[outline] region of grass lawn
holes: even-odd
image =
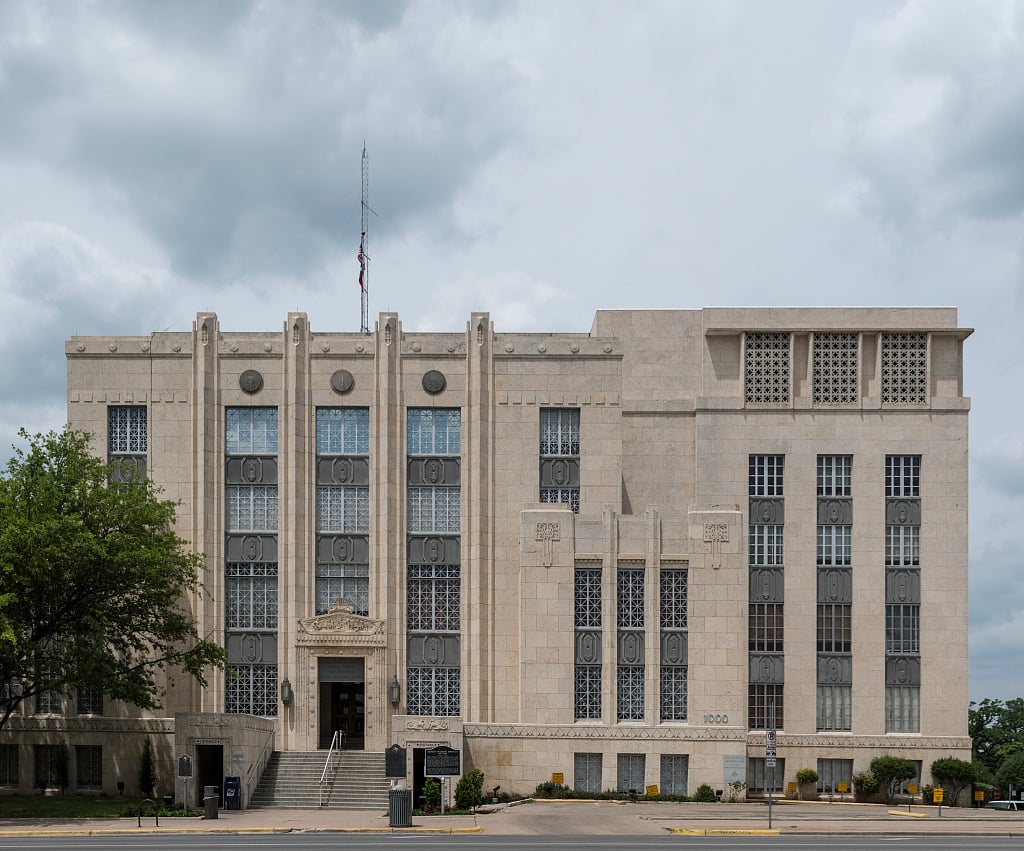
[[[115,818],[123,816],[135,816],[141,799],[126,797],[61,795],[14,796],[0,796],[0,818]],[[152,805],[147,805],[145,813],[152,814]]]

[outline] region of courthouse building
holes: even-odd
[[[6,785],[32,788],[59,740],[71,748],[73,791],[135,784],[131,764],[143,736],[155,737],[167,776],[173,757],[190,754],[206,777],[235,773],[254,784],[269,752],[326,750],[339,730],[344,748],[379,752],[396,743],[408,749],[411,781],[429,747],[448,745],[505,790],[527,793],[556,773],[580,790],[631,789],[690,794],[703,782],[718,790],[744,770],[750,795],[784,790],[799,768],[816,768],[821,791],[834,790],[883,753],[916,759],[927,783],[931,761],[949,755],[969,760],[967,642],[968,399],[963,390],[963,341],[970,334],[950,308],[599,310],[589,333],[498,332],[488,313],[472,313],[465,328],[446,333],[406,332],[395,313],[381,313],[371,334],[315,331],[303,313],[290,313],[281,332],[224,332],[212,313],[199,313],[192,330],[128,337],[73,337],[67,344],[69,423],[94,434],[97,452],[136,464],[180,505],[178,531],[205,559],[204,594],[192,602],[200,633],[224,641],[230,665],[203,690],[182,676],[169,680],[165,712],[152,714],[75,694],[24,711],[0,737]],[[777,765],[766,768],[765,734],[776,729]]]

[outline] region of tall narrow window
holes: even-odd
[[[18,752],[19,746],[16,744],[0,744],[0,787],[17,787],[19,783],[20,772],[19,765]]]
[[[660,713],[662,721],[687,721],[688,687],[688,573],[686,569],[662,567],[660,578],[660,607],[661,657],[660,680]]]
[[[644,720],[644,701],[645,672],[644,665],[644,631],[645,627],[644,606],[644,568],[619,567],[617,571],[617,617],[618,639],[617,688],[617,720],[622,721]]]
[[[76,775],[77,788],[102,789],[102,747],[98,745],[77,745],[75,749]]]
[[[602,716],[602,572],[600,568],[577,567],[574,572],[574,615],[575,637],[574,694],[574,715],[576,720],[600,720]]]
[[[748,696],[748,726],[751,730],[783,726],[784,652],[784,485],[785,455],[750,455],[748,462],[749,530],[748,557],[749,574],[748,641],[749,663]]]
[[[114,466],[111,472],[111,479],[117,481],[124,481],[134,476],[145,477],[147,469],[148,435],[148,414],[146,406],[109,406],[107,410],[108,416],[108,462]]]
[[[542,408],[540,412],[540,503],[568,504],[575,514],[580,511],[580,409]]]

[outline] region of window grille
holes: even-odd
[[[226,451],[228,455],[273,455],[278,453],[278,412],[276,408],[230,408],[226,408]]]
[[[852,759],[817,759],[818,791],[825,794],[838,793],[840,784],[845,782],[848,793],[853,791],[852,781],[853,763]]]
[[[58,788],[62,786],[61,770],[64,757],[61,745],[37,744],[33,747],[35,760],[35,785],[37,789]]]
[[[749,530],[748,551],[749,566],[781,566],[784,562],[784,538],[782,525],[750,525]]]
[[[851,620],[851,605],[844,603],[817,603],[817,650],[821,653],[850,653],[852,648],[851,637],[852,633]]]
[[[817,530],[817,566],[850,566],[852,551],[852,527],[848,525],[818,525]]]
[[[461,439],[461,413],[459,409],[434,409],[410,408],[407,412],[407,427],[408,455],[459,455]]]
[[[921,457],[913,455],[907,456],[886,456],[885,463],[885,496],[890,498],[907,497],[912,498],[920,496],[920,477]]]
[[[574,626],[578,629],[600,629],[602,625],[602,572],[600,568],[576,568],[574,574]]]
[[[783,497],[785,455],[750,455],[749,460],[748,488],[750,497]]]
[[[19,784],[19,757],[18,759],[19,747],[17,744],[0,744],[0,787],[17,787]]]
[[[103,693],[101,689],[79,688],[77,691],[77,715],[88,715],[101,716],[103,713]]]
[[[109,406],[108,410],[108,450],[111,455],[145,455],[148,450],[148,414],[146,406]]]
[[[642,793],[645,789],[645,754],[617,754],[617,791],[624,792]]]
[[[748,689],[748,729],[767,729],[771,722],[772,707],[774,706],[774,723],[776,728],[784,728],[783,684],[750,683]]]
[[[927,403],[927,333],[892,333],[881,335],[881,400],[883,404],[900,405],[923,405]]]
[[[815,404],[838,405],[855,403],[859,400],[858,371],[858,335],[854,333],[815,333],[814,338],[813,377],[813,395]]]
[[[60,691],[56,689],[42,689],[36,696],[36,714],[60,714],[62,710],[62,697]]]
[[[345,599],[351,604],[355,613],[361,615],[367,615],[369,598],[368,590],[369,568],[367,564],[318,564],[316,568],[315,592],[316,596],[316,615],[326,614],[334,600]]]
[[[0,684],[0,715],[6,712],[8,705],[15,704],[12,714],[16,714],[20,712],[20,703],[18,699],[21,694],[21,688],[20,683],[12,681],[7,681]]]
[[[576,720],[600,720],[602,715],[601,665],[584,665],[576,664],[574,670],[574,716]]]
[[[823,497],[849,497],[852,493],[852,455],[819,455],[817,470],[817,495]]]
[[[542,408],[540,412],[540,455],[550,457],[565,457],[578,456],[580,452],[580,409],[562,409]]]
[[[266,717],[276,717],[278,704],[277,691],[278,670],[277,665],[230,665],[226,672],[226,701],[225,712],[232,714],[248,714]]]
[[[274,563],[228,563],[226,567],[226,627],[230,630],[276,630],[278,622],[278,565]]]
[[[454,717],[460,714],[460,668],[424,667],[409,667],[407,671],[407,711],[409,715],[424,716],[443,716]]]
[[[662,666],[660,670],[660,712],[662,721],[687,721],[688,691],[688,666]]]
[[[580,493],[579,488],[541,488],[539,502],[546,504],[559,504],[568,505],[571,511],[578,514],[580,509]]]
[[[659,790],[662,794],[688,796],[688,754],[661,754],[660,785]]]
[[[886,604],[886,654],[911,654],[920,652],[920,606],[915,604]]]
[[[78,788],[93,788],[98,789],[102,788],[102,747],[98,745],[80,745],[75,747],[76,771],[76,784]]]
[[[365,408],[318,408],[316,412],[316,452],[320,455],[369,455],[369,410]]]
[[[785,758],[778,758],[774,768],[768,768],[764,757],[748,758],[747,784],[749,792],[767,794],[770,790],[773,794],[782,792],[785,775]]]
[[[410,632],[459,632],[461,599],[460,570],[459,565],[409,565],[407,593],[408,600],[407,613],[407,624]]]
[[[644,568],[618,568],[617,573],[617,625],[620,630],[643,630],[645,625],[644,610]]]
[[[461,492],[460,488],[446,487],[409,487],[407,491],[408,507],[407,520],[409,533],[457,534],[460,530],[460,508]]]
[[[745,399],[748,404],[780,405],[788,403],[790,398],[790,335],[786,333],[765,333],[747,332],[745,344]]]
[[[645,678],[643,665],[619,665],[617,671],[617,720],[622,721],[644,721],[644,698]]]
[[[574,790],[578,792],[593,793],[598,793],[602,791],[602,753],[574,753]]]
[[[278,493],[276,485],[227,485],[226,489],[227,509],[227,524],[229,532],[250,531],[272,532],[277,530],[278,520]]]
[[[317,531],[323,533],[335,533],[339,532],[364,533],[369,530],[369,487],[363,486],[319,485],[317,489]]]
[[[784,626],[783,603],[750,603],[748,611],[748,629],[749,651],[754,652],[783,652]]]
[[[887,686],[885,692],[886,733],[920,733],[920,701],[919,686]]]
[[[920,529],[916,526],[887,526],[886,531],[886,566],[918,566],[920,562]]]
[[[818,684],[816,692],[816,701],[817,731],[847,731],[851,730],[852,706],[852,691],[850,685]]]
[[[687,569],[662,568],[660,575],[660,617],[662,630],[687,630],[688,604],[687,593],[688,573]]]

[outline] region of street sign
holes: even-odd
[[[943,788],[939,787],[935,787],[932,792],[933,802],[939,804],[943,802],[944,796],[944,792]]]
[[[776,745],[777,741],[775,729],[770,729],[766,731],[766,757],[774,759],[776,756]]]
[[[776,758],[773,754],[772,756],[766,756],[765,763],[766,768],[770,768],[774,769],[776,766]]]

